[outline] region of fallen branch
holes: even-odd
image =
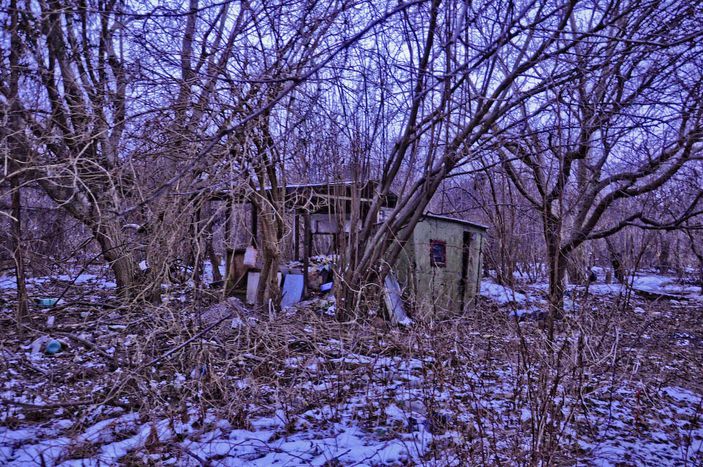
[[[674,300],[681,300],[686,301],[691,298],[683,295],[667,293],[663,292],[657,292],[640,289],[632,287],[632,291],[646,299],[651,300],[667,299]]]

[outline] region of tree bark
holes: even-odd
[[[689,229],[683,229],[689,239],[690,245],[691,250],[696,258],[698,263],[698,269],[699,279],[700,293],[703,297],[703,251],[697,245],[698,240],[694,235]]]
[[[13,218],[12,222],[13,252],[13,257],[15,265],[16,284],[17,288],[16,322],[18,326],[25,324],[29,318],[28,307],[28,299],[26,287],[26,277],[22,245],[21,204],[21,193],[20,188],[19,175],[11,176],[12,202],[12,212]]]
[[[29,317],[28,312],[25,270],[22,245],[21,204],[20,177],[18,173],[20,167],[16,160],[10,157],[8,167],[10,171],[10,182],[12,193],[12,215],[13,257],[15,266],[17,293],[16,321],[18,326],[24,323]],[[21,43],[18,28],[18,10],[16,0],[10,0],[10,23],[11,41],[9,54],[10,72],[9,86],[10,110],[8,129],[10,130],[8,139],[10,151],[18,154],[21,150],[17,136],[22,130],[20,120],[18,99],[19,93],[20,59]],[[2,131],[3,136],[4,138],[6,132]]]
[[[276,311],[280,310],[281,295],[281,291],[278,279],[278,275],[281,258],[281,254],[280,243],[283,236],[283,220],[279,214],[283,212],[283,208],[279,209],[266,203],[260,207],[261,214],[259,218],[261,222],[263,265],[257,290],[257,303],[267,307],[271,306]]]
[[[610,238],[605,239],[609,254],[614,276],[619,283],[624,284],[625,282],[625,269],[622,255],[617,249]]]
[[[549,282],[549,307],[546,319],[546,326],[548,339],[552,340],[554,333],[554,324],[557,319],[561,319],[563,314],[564,284],[567,257],[561,253],[561,219],[549,212],[544,212],[543,217],[544,235],[546,246],[548,264]]]
[[[219,268],[220,264],[220,259],[215,252],[214,243],[214,229],[213,227],[214,223],[212,205],[208,202],[205,208],[206,217],[205,238],[205,245],[206,255],[210,262],[212,267],[213,282],[221,282],[223,278]]]
[[[136,273],[138,269],[136,266],[128,246],[122,233],[121,227],[116,221],[110,222],[103,222],[93,225],[93,235],[100,246],[104,257],[107,261],[115,277],[118,295],[122,300],[129,300],[136,296],[138,292],[136,288]]]

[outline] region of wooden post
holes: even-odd
[[[256,205],[252,201],[251,206],[251,218],[252,238],[251,242],[252,246],[258,247],[257,241],[258,231],[258,211]]]
[[[234,260],[234,249],[232,243],[232,228],[234,204],[233,195],[230,193],[226,206],[224,238],[225,245],[226,259],[225,257],[226,267],[225,278],[223,286],[223,292],[225,297],[228,297],[228,292],[231,288],[234,279],[232,271],[232,264]]]
[[[303,257],[304,266],[303,267],[303,298],[307,298],[308,294],[309,278],[308,280],[309,260],[311,249],[312,237],[310,216],[310,212],[304,212],[304,234]]]
[[[193,264],[193,273],[192,277],[194,284],[194,297],[197,302],[200,299],[202,287],[203,274],[204,270],[203,263],[204,260],[201,253],[201,245],[200,230],[202,218],[201,205],[198,205],[193,216],[192,227],[191,247],[193,251],[191,253]]]
[[[226,273],[226,277],[229,273],[230,269],[230,264],[232,260],[233,251],[232,244],[232,224],[234,204],[231,195],[227,201],[226,205],[226,209],[224,231],[225,254],[226,256],[225,260],[226,264],[225,267]]]
[[[294,244],[294,260],[297,261],[300,259],[299,246],[300,248],[300,228],[299,224],[300,222],[298,212],[297,214],[297,210],[294,214],[294,224],[293,228]]]

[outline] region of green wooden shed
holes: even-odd
[[[426,214],[415,227],[411,239],[406,243],[396,264],[395,270],[404,295],[412,301],[415,309],[423,308],[438,311],[460,311],[466,308],[480,292],[480,286],[482,263],[482,251],[487,227],[469,221],[431,214]]]

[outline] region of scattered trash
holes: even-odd
[[[47,354],[52,355],[57,353],[61,351],[62,347],[61,342],[57,340],[53,339],[48,342],[46,346],[45,351]]]
[[[329,282],[322,284],[320,287],[320,291],[323,292],[328,292],[332,290],[333,286],[333,282]]]
[[[323,265],[319,272],[320,272],[320,276],[322,281],[324,285],[333,281],[333,276],[332,265],[328,263],[324,265]]]
[[[53,328],[53,327],[55,323],[55,316],[51,315],[47,317],[47,322],[46,324],[47,328]]]
[[[31,352],[32,354],[36,354],[40,353],[42,348],[43,348],[45,342],[47,342],[50,338],[47,336],[41,336],[32,342],[29,347],[31,348]]]
[[[44,335],[34,340],[28,347],[31,351],[32,354],[38,354],[42,352],[43,349],[46,354],[52,355],[57,353],[61,350],[62,346],[61,342],[46,335]]]
[[[50,308],[54,307],[57,303],[58,302],[58,298],[37,298],[33,300],[35,301],[35,303],[41,308]]]
[[[644,314],[645,312],[645,310],[641,307],[635,307],[633,311],[637,314]]]
[[[140,260],[139,266],[140,270],[145,271],[149,269],[149,266],[147,261],[146,260],[142,260],[141,262]]]

